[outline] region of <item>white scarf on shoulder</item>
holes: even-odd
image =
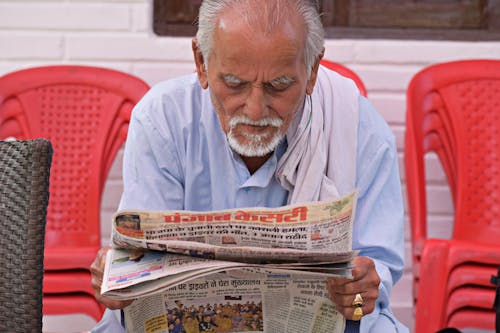
[[[329,200],[348,193],[355,189],[357,145],[359,110],[358,105],[359,91],[353,81],[338,74],[320,65],[316,82],[312,95],[306,97],[305,106],[299,120],[292,124],[287,132],[288,147],[278,164],[276,175],[278,180],[283,187],[289,191],[288,204],[295,204],[307,202]]]

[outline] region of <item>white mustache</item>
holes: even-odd
[[[283,122],[283,120],[279,118],[266,117],[259,120],[252,120],[247,117],[247,116],[242,115],[238,115],[232,118],[231,118],[229,122],[230,128],[234,128],[236,126],[240,124],[246,125],[257,126],[266,126],[281,127]]]

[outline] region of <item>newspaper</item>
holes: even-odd
[[[207,277],[199,278],[186,283],[181,283],[165,292],[138,299],[124,309],[127,331],[140,333],[177,332],[226,332],[313,333],[342,333],[345,328],[345,319],[336,309],[334,304],[327,297],[325,278],[311,279],[298,279],[286,274],[269,273],[264,275],[248,275],[234,276],[229,273],[218,273]]]
[[[343,262],[323,262],[298,264],[251,264],[201,258],[155,251],[137,252],[130,250],[113,249],[108,252],[106,263],[110,265],[105,269],[104,282],[101,291],[103,295],[118,300],[138,298],[162,292],[182,282],[186,282],[192,279],[224,271],[243,270],[248,274],[252,273],[263,274],[275,272],[308,278],[317,278],[332,275],[350,277],[350,261],[352,254],[342,256]]]
[[[332,332],[343,332],[344,320],[326,295],[325,282],[328,276],[351,277],[351,260],[358,253],[352,250],[352,227],[356,202],[356,191],[337,200],[285,206],[277,208],[249,208],[204,212],[180,211],[120,211],[114,215],[112,237],[114,248],[108,252],[101,293],[113,299],[137,299],[124,311],[129,332],[190,332],[185,327],[197,322],[198,328],[195,332]],[[251,311],[260,321],[259,327],[235,327],[237,319],[231,319],[231,329],[213,307],[242,307],[248,300],[260,304],[260,310]],[[214,313],[207,316],[192,313],[190,317],[184,315],[171,318],[178,305],[211,308]],[[207,299],[215,301],[211,306]]]

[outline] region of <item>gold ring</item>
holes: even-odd
[[[360,293],[357,293],[355,296],[354,301],[353,299],[352,305],[353,307],[358,308],[362,307],[364,305],[364,301]]]
[[[360,321],[363,316],[363,312],[362,307],[355,307],[352,318],[353,321]]]

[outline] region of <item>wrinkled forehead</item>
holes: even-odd
[[[297,29],[305,29],[305,25],[303,17],[297,12],[297,0],[239,0],[231,3],[226,9],[221,12],[218,22],[218,28],[226,29],[229,25],[234,26],[245,27],[254,33],[259,33],[265,35],[270,35],[278,29],[282,29],[284,26],[291,25]]]
[[[272,31],[268,32],[250,27],[247,23],[237,19],[237,15],[229,15],[221,18],[219,26],[215,30],[212,50],[210,59],[216,63],[221,67],[217,69],[230,72],[234,74],[245,70],[256,73],[265,69],[269,79],[279,76],[278,74],[283,71],[283,67],[289,66],[296,67],[297,64],[302,64],[304,59],[305,39],[303,29],[287,21]],[[289,67],[287,71],[291,71]]]

